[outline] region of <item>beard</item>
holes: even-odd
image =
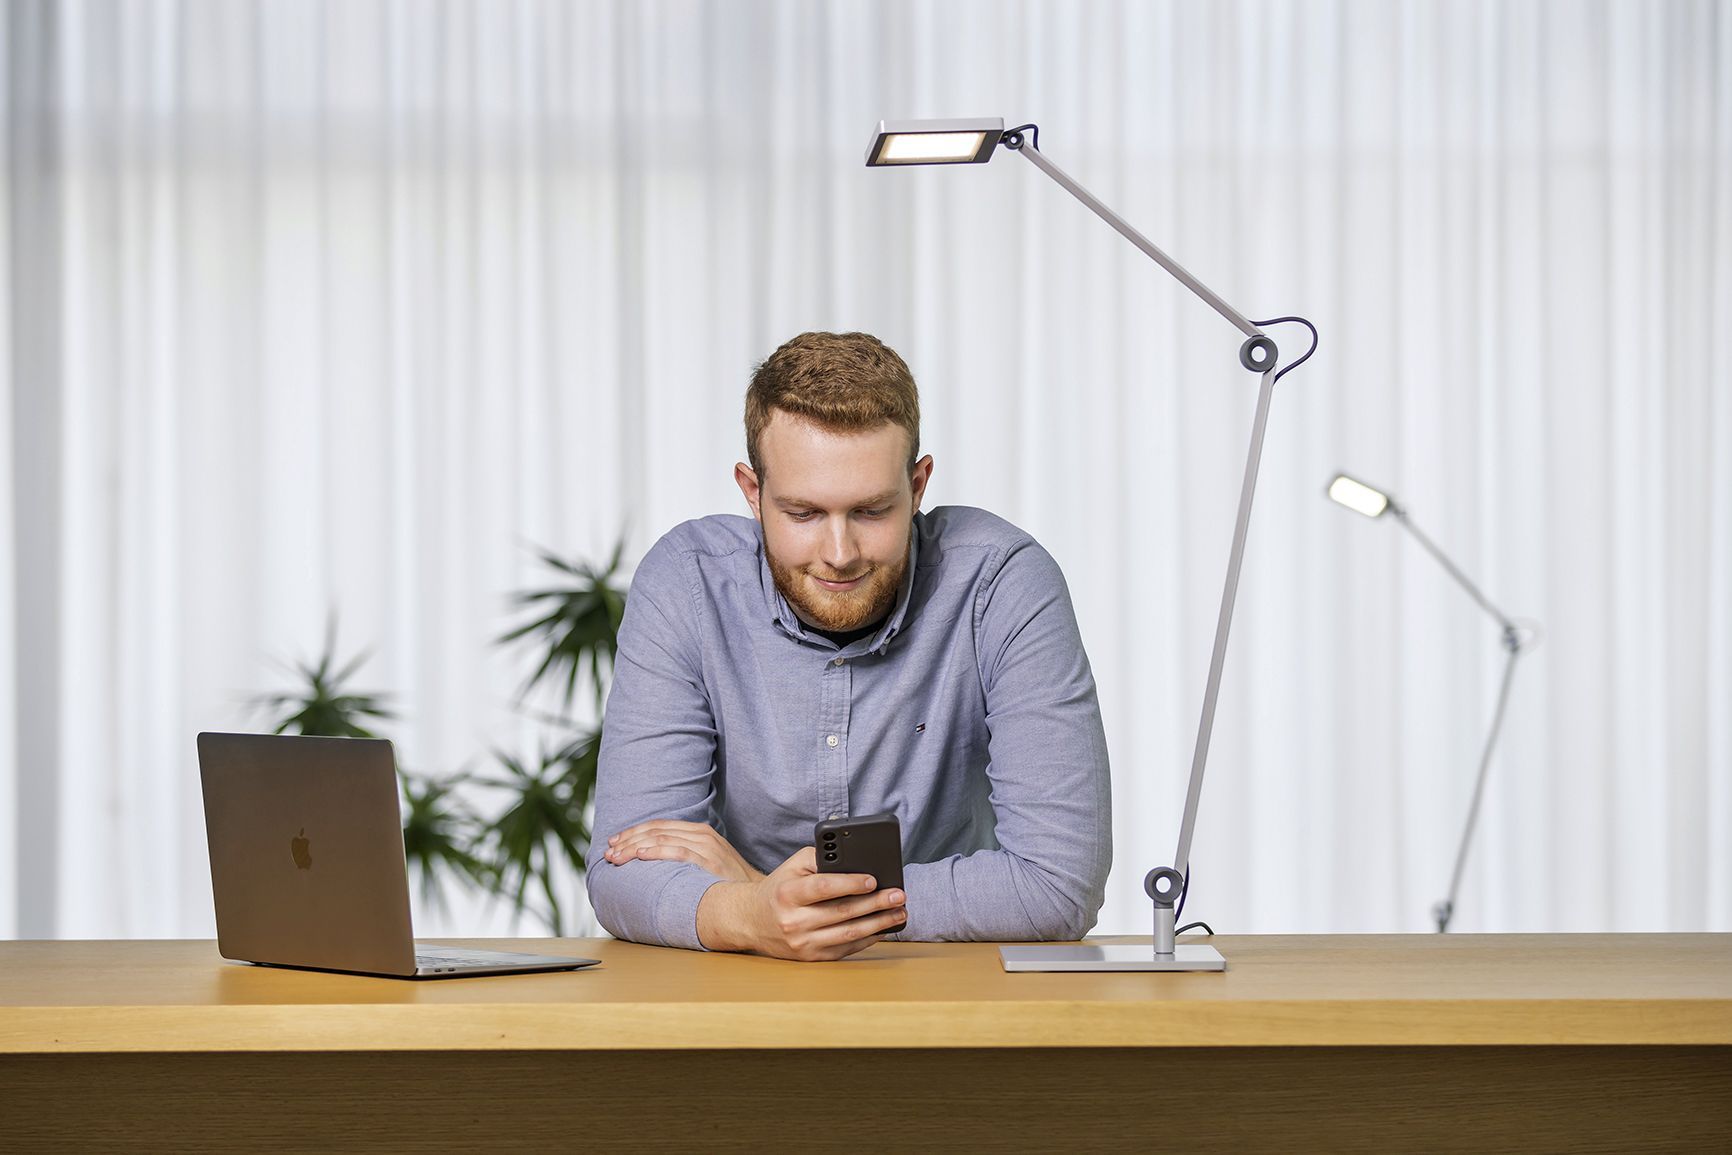
[[[908,565],[907,548],[894,564],[873,566],[855,588],[834,592],[818,585],[810,571],[784,566],[770,549],[766,539],[765,546],[766,556],[776,587],[801,618],[823,630],[843,632],[861,628],[887,615],[894,606]],[[839,580],[826,573],[823,580]],[[911,525],[909,540],[911,545],[913,529]]]

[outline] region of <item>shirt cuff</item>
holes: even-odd
[[[694,950],[707,950],[700,941],[697,928],[697,909],[704,893],[713,885],[722,881],[699,867],[691,866],[676,873],[664,884],[655,902],[654,915],[657,937],[666,945]]]

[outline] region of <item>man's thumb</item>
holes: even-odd
[[[816,873],[816,865],[815,848],[806,845],[796,852],[772,872],[776,875],[807,875]]]

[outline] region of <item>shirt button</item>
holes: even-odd
[[[837,666],[841,666],[845,664],[845,659],[841,657],[833,659],[832,665]]]
[[[826,744],[830,747],[835,748],[838,744],[839,740],[837,735],[831,734],[826,739]]]

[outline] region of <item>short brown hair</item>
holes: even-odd
[[[919,451],[919,405],[916,385],[906,364],[896,352],[867,333],[805,332],[786,342],[756,368],[746,394],[745,422],[749,463],[762,484],[765,473],[759,449],[760,437],[778,408],[830,431],[847,432],[874,428],[888,421],[901,426],[910,436],[909,470],[913,469]]]

